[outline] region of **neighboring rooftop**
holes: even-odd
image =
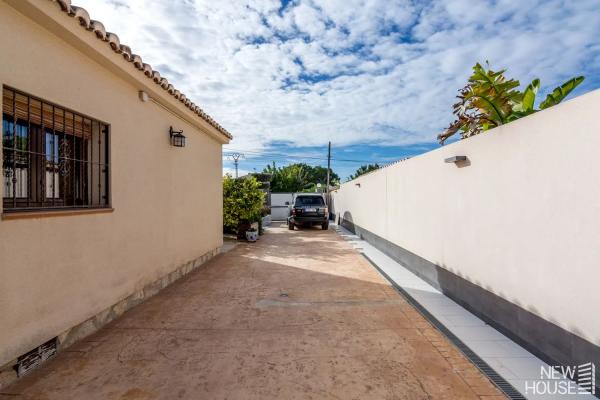
[[[159,72],[155,70],[148,64],[143,62],[142,58],[138,55],[133,53],[130,47],[120,43],[119,37],[115,33],[107,32],[103,24],[90,18],[89,14],[84,8],[71,5],[71,0],[49,0],[59,5],[61,9],[68,15],[77,19],[82,27],[88,31],[94,33],[98,39],[108,44],[115,53],[120,54],[137,69],[142,72],[155,83],[159,85],[171,95],[181,102],[188,108],[226,137],[232,140],[232,135],[199,107],[195,104],[184,94],[178,90],[165,78],[161,76]]]

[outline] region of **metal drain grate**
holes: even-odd
[[[477,368],[495,384],[498,389],[510,399],[517,400],[526,400],[526,398],[483,360],[444,325],[400,286],[372,260],[365,254],[361,253],[365,258],[414,308],[427,320],[436,328],[452,343],[462,352],[464,356],[470,360]]]

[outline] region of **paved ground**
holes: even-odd
[[[503,398],[491,383],[414,310],[352,247],[333,232],[310,229],[290,232],[284,227],[275,227],[257,243],[238,245],[107,326],[96,334],[64,351],[41,368],[2,391],[1,399],[121,399],[344,399],[490,399]]]

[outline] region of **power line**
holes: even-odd
[[[244,150],[245,153],[260,155],[269,155],[276,156],[287,157],[294,156],[291,154],[276,153],[266,152]],[[310,159],[323,160],[323,158],[321,157],[305,156],[303,155],[298,157]],[[230,149],[224,149],[225,151],[228,150],[236,151],[240,151],[242,150]]]
[[[327,159],[307,159],[303,157],[299,156],[278,156],[264,155],[259,156],[248,156],[248,159],[253,161],[260,160],[279,160],[283,161],[290,160],[298,160],[303,161],[307,163],[318,163],[323,161]],[[229,154],[224,154],[224,156],[229,157]]]
[[[247,150],[243,152],[251,155],[255,155],[262,156],[266,158],[280,158],[285,160],[294,159],[308,159],[322,161],[327,161],[327,157],[317,157],[300,155],[298,156],[290,154],[251,151]],[[349,159],[343,159],[339,158],[331,157],[331,161],[343,162],[364,163],[383,163],[388,161],[361,160]],[[252,157],[254,159],[258,159],[262,157]],[[225,149],[228,150],[235,150],[233,149]],[[229,152],[225,151],[224,154]]]

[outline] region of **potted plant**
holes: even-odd
[[[258,229],[251,227],[251,228],[247,230],[245,234],[246,236],[247,241],[252,242],[256,242],[258,239]]]

